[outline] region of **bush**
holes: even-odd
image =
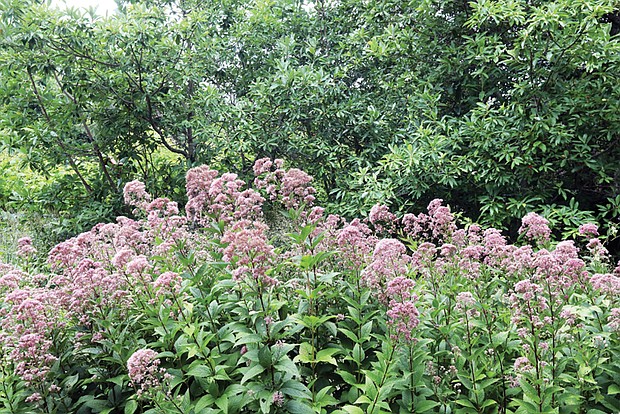
[[[530,212],[522,221],[519,244],[509,244],[499,230],[472,225],[461,227],[448,207],[435,199],[424,213],[398,218],[384,206],[373,206],[368,219],[347,221],[315,207],[311,177],[297,169],[284,170],[280,160],[261,159],[255,166],[256,179],[251,189],[234,174],[221,174],[204,166],[188,171],[186,215],[182,215],[173,200],[151,197],[138,180],[125,185],[125,200],[140,218],[119,217],[115,223],[101,224],[52,248],[46,265],[32,263],[28,240],[20,242],[21,267],[5,264],[0,266],[2,364],[0,398],[7,412],[146,413],[261,413],[512,412],[607,412],[619,410],[620,266],[614,267],[593,223],[583,223],[578,240],[552,241],[547,219]],[[272,214],[278,210],[292,232],[275,234],[262,213],[267,206]]]

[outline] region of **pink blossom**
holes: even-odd
[[[273,394],[272,399],[272,401],[275,406],[278,407],[282,407],[284,403],[284,396],[282,392],[278,391],[277,391]]]
[[[8,272],[0,277],[0,288],[4,287],[13,290],[17,289],[22,281],[24,280],[27,275],[20,271],[16,269]]]
[[[38,393],[33,393],[25,399],[26,404],[27,403],[30,403],[37,402],[42,400],[42,396]]]
[[[18,246],[17,255],[23,258],[27,258],[34,255],[37,251],[32,245],[32,241],[30,237],[23,237],[18,240]]]
[[[264,190],[272,201],[279,201],[286,209],[296,209],[304,205],[310,205],[314,202],[316,190],[309,184],[313,181],[312,177],[303,171],[296,168],[286,170],[282,168],[283,163],[282,160],[277,159],[272,162],[268,158],[263,158],[256,161],[254,167],[254,172],[256,176],[254,183],[257,188]]]
[[[598,226],[596,224],[592,223],[587,223],[581,225],[578,230],[580,235],[583,235],[587,237],[595,237],[599,236],[598,230]]]
[[[539,242],[547,242],[550,238],[551,232],[548,220],[538,214],[531,212],[522,218],[522,224],[518,231],[522,235],[527,239]]]
[[[444,239],[450,236],[456,229],[456,225],[454,222],[454,218],[448,206],[442,206],[443,200],[439,199],[434,199],[429,204],[427,208],[430,219],[430,226],[433,237],[440,239]]]
[[[410,300],[417,300],[417,296],[411,292],[415,286],[415,282],[408,278],[399,276],[387,282],[387,287],[386,292],[389,299],[397,301],[402,302]]]
[[[28,384],[44,380],[57,357],[52,354],[52,333],[55,328],[62,325],[58,311],[58,299],[54,292],[39,288],[27,288],[12,290],[4,296],[5,307],[0,312],[0,344],[3,348],[4,352],[15,365],[15,373],[19,376]]]
[[[230,262],[230,268],[233,269],[233,275],[236,280],[241,281],[248,277],[254,281],[269,285],[273,285],[277,282],[266,275],[267,271],[271,266],[271,263],[275,256],[273,247],[268,241],[266,234],[267,226],[259,222],[252,222],[248,220],[241,220],[233,224],[224,234],[221,240],[227,246],[222,249],[224,261]]]
[[[382,239],[376,245],[373,254],[372,262],[366,268],[362,273],[362,282],[366,285],[372,288],[377,289],[380,301],[385,301],[386,299],[384,290],[389,279],[404,275],[408,272],[408,265],[412,259],[406,253],[406,247],[399,241],[395,239]]]
[[[457,306],[456,304],[457,309],[464,309],[469,308],[475,305],[476,301],[472,293],[470,292],[461,292],[456,296]]]
[[[343,258],[349,263],[352,268],[357,269],[361,268],[366,262],[378,241],[366,224],[362,223],[359,219],[354,219],[351,223],[337,232],[336,241]]]
[[[600,259],[603,258],[603,259],[607,258],[607,257],[609,253],[607,249],[602,245],[601,241],[597,238],[591,238],[587,244],[587,248],[592,256],[593,256]]]
[[[271,160],[271,159],[266,157],[266,158],[257,159],[254,164],[253,167],[253,171],[255,176],[257,176],[261,175],[270,171],[273,164]]]
[[[572,326],[574,326],[578,316],[576,313],[569,309],[563,309],[560,314],[560,318],[564,319],[565,320],[567,325]]]
[[[165,372],[165,370],[159,368],[160,361],[157,357],[157,353],[150,349],[140,349],[132,354],[127,361],[127,366],[129,377],[134,388],[136,388],[139,395],[153,388],[158,388],[161,384],[161,379]]]
[[[430,217],[421,212],[419,215],[409,214],[405,214],[402,219],[403,230],[405,235],[413,239],[423,238],[424,240],[430,236],[428,226],[429,228]]]
[[[620,295],[620,277],[612,274],[595,274],[590,278],[590,282],[593,288],[611,296]]]
[[[440,254],[445,257],[453,257],[456,253],[457,251],[457,247],[452,244],[446,243],[440,246]]]
[[[414,258],[416,262],[431,262],[434,257],[437,251],[437,247],[432,243],[428,242],[425,242],[420,244],[414,253]]]
[[[117,252],[112,260],[112,262],[117,268],[121,269],[131,260],[133,255],[133,251],[129,249],[125,248],[123,248]]]
[[[389,208],[385,205],[380,204],[376,204],[371,208],[368,219],[370,223],[374,225],[374,226],[378,232],[392,232],[394,228],[394,225],[397,219],[395,215],[389,211]]]
[[[527,372],[533,370],[533,367],[527,357],[519,357],[515,360],[513,368],[515,372],[520,373]]]
[[[419,312],[413,301],[406,301],[404,302],[393,302],[390,306],[390,308],[387,312],[387,316],[389,317],[388,324],[390,328],[394,330],[394,339],[402,338],[407,342],[414,340],[413,332],[419,323]]]
[[[145,184],[137,180],[129,182],[125,185],[123,191],[125,204],[143,209],[150,200],[151,196],[146,192]]]
[[[131,275],[136,277],[141,275],[150,271],[153,267],[148,261],[147,256],[141,255],[136,257],[127,264],[126,268],[126,272]]]
[[[514,292],[509,296],[509,300],[513,317],[512,321],[516,324],[518,328],[524,328],[532,326],[538,330],[553,322],[546,314],[549,307],[546,299],[543,294],[543,290],[541,286],[532,282],[531,280],[526,279],[516,283],[514,287]],[[523,331],[528,333],[527,329]]]
[[[181,289],[182,278],[179,274],[174,272],[169,271],[161,274],[152,284],[156,292],[163,295],[168,294],[178,294]]]
[[[430,202],[427,208],[429,214],[420,213],[419,215],[407,214],[403,216],[402,222],[405,235],[413,239],[429,239],[431,236],[437,240],[442,240],[446,241],[450,239],[457,230],[453,215],[448,207],[442,205],[443,200],[439,199],[435,199]],[[458,245],[459,241],[452,240]],[[462,232],[458,237],[462,239]]]
[[[232,221],[243,219],[258,219],[262,214],[262,204],[264,200],[262,196],[252,189],[243,189],[246,183],[239,179],[236,174],[226,173],[218,178],[218,172],[206,166],[189,169],[186,177],[187,181],[186,185],[188,200],[185,208],[188,220],[207,227],[212,220],[223,221],[229,225]]]
[[[617,308],[612,308],[609,316],[608,321],[609,325],[612,330],[620,332],[620,308],[615,307]]]

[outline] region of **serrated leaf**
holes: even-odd
[[[329,363],[333,365],[337,365],[336,359],[331,356],[339,352],[339,349],[333,348],[328,348],[318,352],[315,358],[316,363],[317,362],[324,362]]]
[[[193,367],[187,372],[187,376],[191,376],[197,378],[207,378],[211,376],[212,372],[210,368],[205,365],[197,365]]]
[[[244,374],[242,379],[240,383],[243,384],[249,380],[261,374],[265,369],[263,366],[256,364],[258,365],[254,365],[247,370]]]
[[[223,395],[216,400],[215,399],[215,403],[218,408],[222,410],[224,414],[228,414],[228,410],[229,400],[227,395]]]
[[[426,412],[434,408],[439,405],[439,403],[435,401],[429,400],[422,400],[420,401],[416,401],[414,408],[416,413],[421,413]]]
[[[271,351],[268,346],[264,346],[259,349],[258,354],[258,358],[259,362],[263,367],[267,368],[271,366],[273,362],[272,358],[272,354]]]
[[[138,406],[138,405],[137,401],[133,400],[128,400],[124,408],[124,414],[132,414],[137,410]]]
[[[285,405],[285,407],[288,412],[292,414],[315,414],[314,410],[309,406],[305,404],[298,401],[293,400],[289,400]]]
[[[610,395],[614,395],[620,393],[620,386],[616,384],[612,384],[608,387],[607,394]]]
[[[348,414],[364,414],[364,412],[361,408],[351,405],[344,405],[346,406],[342,407],[342,411],[346,412]]]

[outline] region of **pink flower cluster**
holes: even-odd
[[[23,258],[28,258],[36,254],[37,251],[32,244],[32,241],[30,237],[23,237],[18,240],[18,246],[17,255]]]
[[[435,199],[430,202],[427,208],[428,214],[421,213],[417,216],[413,214],[405,214],[402,219],[403,226],[405,235],[413,239],[437,239],[446,240],[450,238],[456,230],[456,226],[454,218],[448,206],[442,205],[443,200],[439,199]]]
[[[514,285],[514,291],[509,298],[512,314],[512,320],[517,326],[519,335],[525,338],[529,333],[527,327],[531,325],[537,330],[541,329],[552,322],[551,318],[547,316],[549,307],[541,286],[532,282],[531,280],[526,279],[518,282]]]
[[[612,308],[609,315],[608,322],[611,329],[617,332],[620,332],[620,308],[616,307],[618,308]]]
[[[578,230],[579,234],[590,238],[599,236],[598,230],[598,226],[596,224],[592,223],[581,224]]]
[[[272,403],[277,407],[282,407],[285,401],[283,393],[281,391],[277,391],[273,394],[272,399]]]
[[[522,235],[527,239],[541,243],[549,241],[551,235],[551,231],[548,220],[538,214],[531,212],[522,218],[522,224],[518,231]]]
[[[470,292],[462,292],[457,295],[456,300],[456,304],[455,308],[460,311],[465,312],[468,316],[477,317],[480,313],[475,309],[476,301],[472,293]]]
[[[371,263],[366,267],[362,273],[362,282],[367,286],[376,290],[381,301],[385,302],[387,298],[385,290],[387,286],[388,281],[399,276],[403,276],[407,274],[409,270],[408,266],[411,260],[410,256],[406,255],[406,247],[399,241],[395,239],[382,239],[376,245],[373,254]]]
[[[127,361],[127,366],[129,377],[133,386],[137,391],[138,397],[149,390],[159,388],[162,384],[162,379],[167,379],[166,371],[159,367],[160,361],[157,357],[157,353],[150,349],[140,349],[132,354]]]
[[[41,288],[31,288],[21,289],[17,288],[4,296],[4,305],[0,310],[0,344],[10,360],[14,363],[15,371],[27,384],[43,381],[57,358],[52,352],[52,333],[63,326],[58,311],[59,298],[56,292]]]
[[[413,333],[414,329],[419,325],[419,312],[413,301],[406,301],[404,302],[396,302],[391,305],[387,312],[387,315],[389,319],[388,323],[394,331],[392,339],[396,340],[402,338],[407,342],[411,342],[415,340]]]
[[[367,264],[367,261],[375,246],[378,240],[369,227],[358,219],[355,219],[337,232],[336,243],[347,268],[360,269]]]
[[[385,205],[379,204],[375,204],[371,209],[368,217],[368,221],[373,225],[377,232],[381,233],[385,232],[390,233],[394,232],[395,226],[397,222],[397,218],[394,214],[390,212],[389,208]]]
[[[241,281],[249,277],[252,281],[261,283],[267,286],[278,284],[276,280],[268,276],[267,273],[275,256],[273,246],[270,245],[266,235],[267,226],[263,223],[259,222],[252,222],[248,220],[241,220],[233,224],[224,234],[221,240],[227,246],[223,248],[223,259],[231,264],[233,279]]]
[[[599,291],[612,297],[620,296],[620,277],[613,274],[594,274],[590,279],[591,284],[594,289]]]
[[[310,185],[313,179],[310,175],[301,170],[294,168],[287,170],[283,169],[283,161],[276,158],[273,162],[268,158],[257,159],[254,165],[254,173],[256,177],[254,181],[256,188],[265,190],[271,201],[280,201],[286,209],[296,209],[304,205],[311,205],[315,199],[316,189]]]
[[[413,332],[419,323],[419,312],[415,304],[419,297],[413,291],[416,283],[412,280],[403,276],[399,276],[388,281],[386,292],[387,297],[389,300],[389,304],[387,312],[388,320],[388,325],[392,331],[392,340],[398,340],[400,339],[406,342],[411,342],[415,340]]]
[[[235,220],[246,219],[257,219],[261,217],[264,198],[258,193],[251,189],[243,189],[245,182],[239,179],[236,174],[226,173],[219,177],[217,171],[209,169],[208,165],[189,169],[186,176],[186,185],[188,200],[186,211],[188,219],[203,226],[208,226],[213,221],[223,221],[228,224]]]
[[[161,274],[152,284],[156,293],[163,295],[177,295],[181,292],[182,279],[180,275],[175,272],[168,271]]]
[[[146,191],[145,184],[137,180],[133,180],[135,181],[128,182],[124,187],[123,191],[125,204],[136,207],[140,209],[144,209],[147,204],[151,199],[151,197]]]

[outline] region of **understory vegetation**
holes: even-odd
[[[18,240],[15,263],[0,265],[0,340],[1,346],[0,398],[3,412],[88,413],[423,413],[604,413],[620,411],[620,265],[611,261],[595,223],[581,223],[575,239],[554,240],[547,219],[533,212],[522,218],[518,242],[509,243],[499,230],[459,218],[439,199],[432,201],[424,213],[397,216],[384,205],[375,204],[366,218],[347,220],[316,206],[312,177],[297,168],[285,169],[282,160],[261,159],[255,162],[253,186],[247,186],[238,176],[201,166],[187,171],[185,215],[169,198],[153,198],[139,180],[124,185],[124,199],[138,218],[119,217],[54,246],[43,263],[28,237]]]

